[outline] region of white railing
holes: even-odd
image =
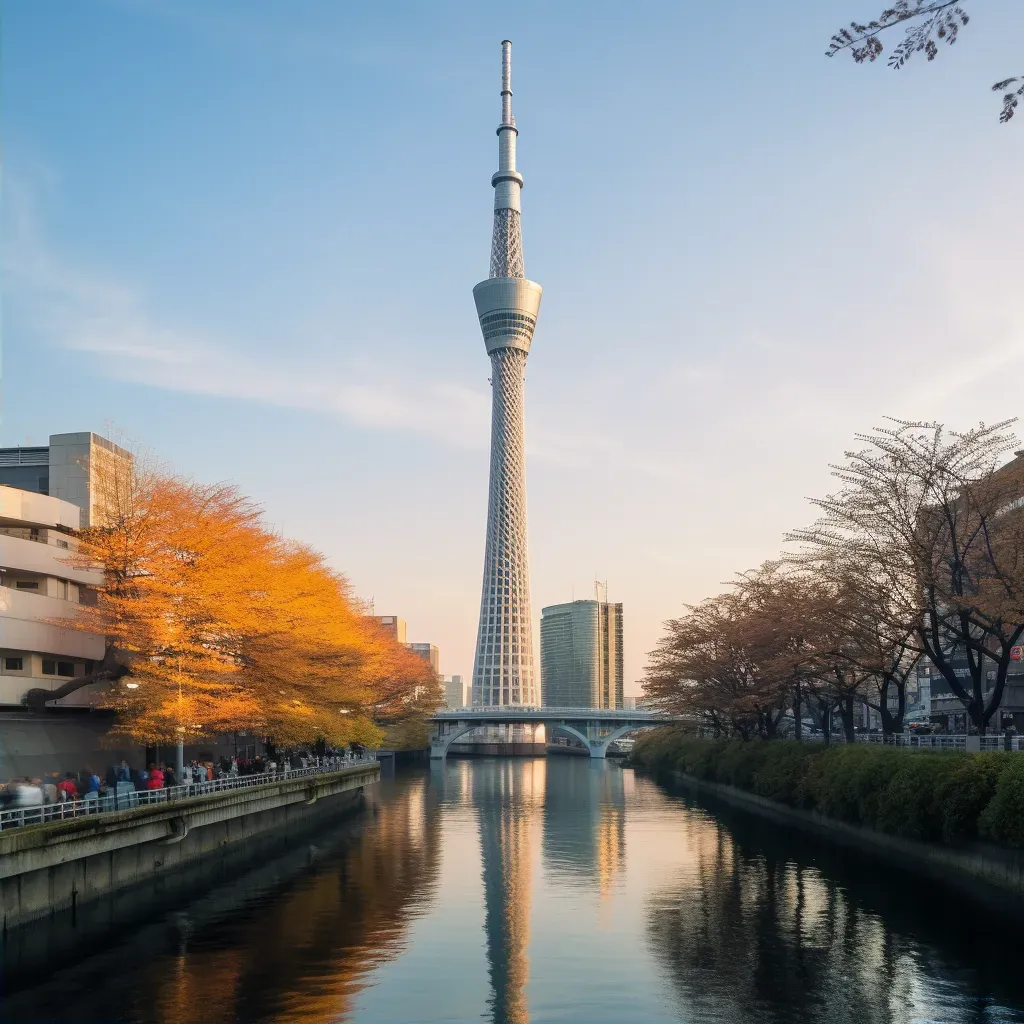
[[[966,750],[968,737],[963,734],[927,734],[903,733],[886,736],[876,733],[856,734],[856,741],[860,743],[883,744],[918,749],[953,749]],[[971,737],[979,740],[980,750],[985,751],[1002,750],[1006,749],[1005,737],[1001,734],[989,734],[978,737]],[[1015,735],[1010,737],[1010,749],[1014,751],[1024,750],[1024,736]]]
[[[0,811],[0,830],[52,822],[197,797],[228,791],[260,786],[284,780],[326,774],[357,765],[377,762],[376,753],[370,752],[359,756],[348,754],[343,756],[312,758],[309,767],[296,769],[286,766],[278,770],[246,775],[229,775],[216,779],[155,789],[137,790],[128,782],[119,783],[116,792],[95,793],[73,800],[13,807]]]
[[[649,709],[590,708],[547,706],[504,705],[500,706],[475,706],[451,709],[442,707],[436,711],[433,717],[438,720],[487,718],[526,719],[540,721],[546,718],[574,718],[670,721],[674,717]]]

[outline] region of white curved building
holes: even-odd
[[[102,585],[103,572],[70,565],[70,555],[78,547],[76,537],[81,519],[81,508],[76,504],[50,496],[0,485],[0,705],[20,705],[28,691],[35,688],[54,690],[71,679],[84,675],[104,656],[105,637],[59,624],[61,620],[74,619],[91,589]]]

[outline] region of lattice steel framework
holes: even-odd
[[[504,208],[495,210],[494,217],[490,263],[490,277],[525,278],[521,233],[521,216],[518,210]]]
[[[502,120],[497,130],[499,145],[499,169],[493,176],[495,203],[489,278],[473,289],[484,342],[491,360],[492,407],[490,480],[481,608],[472,687],[473,705],[539,705],[540,695],[535,676],[530,603],[525,471],[524,394],[525,367],[534,332],[542,291],[539,285],[525,279],[521,234],[520,191],[524,180],[514,166],[517,131],[511,108],[510,68],[511,43],[502,42]]]

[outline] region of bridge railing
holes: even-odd
[[[15,828],[169,802],[217,793],[254,787],[284,780],[328,774],[354,765],[377,762],[376,756],[372,751],[360,756],[348,754],[343,756],[314,758],[315,763],[305,768],[293,769],[289,767],[249,775],[227,776],[211,780],[149,790],[135,790],[131,783],[120,783],[116,790],[103,794],[93,793],[77,799],[26,806],[9,807],[0,812],[0,830]]]
[[[555,718],[566,715],[600,718],[645,719],[661,720],[672,717],[650,709],[588,708],[576,707],[503,705],[505,706],[473,706],[458,708],[439,708],[432,717],[439,718],[471,718],[492,716],[525,717],[535,718],[544,716]]]

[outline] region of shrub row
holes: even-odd
[[[822,744],[779,740],[701,740],[677,728],[663,728],[637,739],[632,754],[633,763],[653,769],[677,769],[702,780],[723,783],[790,806],[814,811],[831,818],[912,839],[955,843],[979,838],[1010,847],[1024,847],[1024,754],[997,752],[973,754],[957,751],[915,751],[891,747],[843,744],[826,749]]]

